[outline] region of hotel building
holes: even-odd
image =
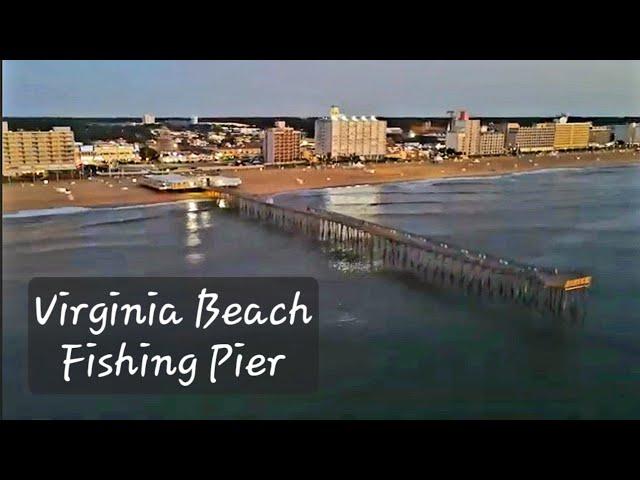
[[[49,172],[72,171],[76,169],[75,160],[75,150],[74,135],[70,127],[55,127],[49,131],[10,131],[6,122],[2,123],[2,148],[3,176],[17,176],[25,174],[45,174]]]
[[[116,165],[119,163],[130,163],[139,161],[138,151],[135,145],[126,143],[108,142],[98,142],[92,145],[83,145],[79,146],[79,163],[82,165]]]
[[[477,155],[496,155],[504,153],[505,145],[505,137],[504,133],[491,131],[483,131],[480,120],[472,120],[466,111],[460,111],[457,117],[453,117],[450,124],[450,129],[447,133],[446,138],[446,148],[450,149],[468,156]]]
[[[614,125],[613,129],[615,141],[624,143],[625,144],[640,144],[640,123],[633,122],[633,123],[618,125]]]
[[[353,157],[363,157],[367,159],[382,159],[387,152],[386,137],[387,122],[377,119],[373,116],[354,116],[348,117],[340,112],[339,108],[335,106],[331,108],[329,117],[320,118],[315,121],[315,147],[316,155],[334,159]]]
[[[540,152],[558,150],[585,149],[589,146],[590,131],[592,126],[591,122],[583,122],[567,123],[566,117],[562,117],[559,121],[535,124],[534,126],[509,129],[507,140],[507,146],[525,153],[530,152]]]
[[[260,156],[262,149],[262,144],[255,142],[243,145],[226,147],[220,147],[215,150],[214,157],[219,160],[226,159],[241,159],[254,158]]]
[[[155,116],[149,113],[143,115],[143,124],[147,125],[148,124],[155,124],[156,122]]]
[[[277,121],[274,127],[266,129],[262,147],[262,154],[265,163],[273,163],[290,162],[299,160],[301,156],[300,150],[301,138],[301,132],[286,126],[285,122]]]
[[[446,148],[454,151],[458,153],[462,153],[464,148],[464,144],[465,134],[463,131],[449,131],[446,136],[446,140],[445,144]]]
[[[553,145],[555,150],[587,149],[589,142],[590,130],[592,126],[591,122],[580,122],[568,123],[565,116],[561,120],[555,123],[555,132]]]
[[[613,133],[610,127],[604,126],[597,127],[591,127],[589,135],[589,143],[596,145],[605,145],[612,141]]]
[[[479,155],[499,155],[505,153],[505,134],[500,132],[483,132],[480,134],[479,149]]]
[[[160,153],[165,152],[173,152],[178,150],[178,146],[176,141],[170,130],[165,127],[159,130],[158,136],[156,140],[156,148]]]
[[[467,155],[476,155],[480,154],[480,147],[481,125],[480,120],[475,120],[468,119],[457,121],[455,128],[462,128],[462,132],[464,133],[461,152]]]
[[[541,152],[554,150],[555,130],[556,123],[543,123],[528,127],[509,128],[507,136],[507,147],[518,150],[524,153],[531,152]]]

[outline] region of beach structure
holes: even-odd
[[[160,191],[186,191],[207,189],[213,187],[236,187],[242,184],[241,179],[233,177],[229,177],[218,175],[209,176],[205,175],[190,177],[177,174],[152,174],[143,176],[138,182],[142,185]]]
[[[198,182],[197,178],[190,177],[174,174],[166,174],[162,175],[145,175],[139,180],[139,184],[148,187],[161,191],[177,191],[196,190],[201,188],[201,186]]]
[[[335,250],[348,253],[367,262],[372,270],[386,270],[410,275],[425,283],[439,288],[460,290],[467,293],[514,302],[576,320],[584,318],[584,303],[586,291],[591,284],[591,276],[575,272],[561,272],[551,269],[522,264],[514,261],[469,250],[422,236],[332,212],[309,208],[304,211],[267,202],[257,197],[239,194],[222,189],[210,190],[211,197],[221,200],[227,208],[234,209],[242,216],[270,224],[286,231],[300,233]]]
[[[206,189],[210,187],[239,187],[242,183],[242,179],[235,177],[231,177],[219,175],[215,175],[211,176],[199,176],[198,181],[202,188]]]

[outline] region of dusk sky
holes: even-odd
[[[276,61],[130,61],[3,61],[3,112],[5,116],[74,116],[81,117],[140,116],[147,111],[158,116],[318,116],[326,113],[332,104],[339,105],[347,114],[373,114],[383,116],[445,116],[447,110],[465,108],[474,116],[549,116],[564,112],[574,115],[640,115],[640,61]]]

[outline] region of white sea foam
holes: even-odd
[[[67,215],[85,212],[91,210],[90,208],[82,207],[59,207],[56,208],[25,210],[12,213],[3,214],[3,219],[16,218],[24,218],[57,215]]]
[[[59,207],[43,209],[22,210],[17,212],[3,214],[3,219],[27,218],[58,215],[68,215],[89,212],[112,211],[149,208],[185,203],[211,201],[207,199],[188,199],[182,200],[157,203],[128,205],[108,207],[77,207],[73,206],[67,207]]]
[[[508,172],[492,175],[460,176],[452,176],[426,179],[422,180],[411,181],[408,183],[413,183],[428,184],[450,182],[463,183],[467,181],[497,180],[512,177],[527,175],[546,174],[565,171],[576,171],[597,170],[602,169],[602,166],[585,166],[583,167],[552,167],[541,169],[530,170],[514,172]],[[400,182],[397,184],[405,184],[408,182]],[[615,166],[611,166],[608,168],[615,168]]]
[[[595,168],[601,168],[599,167],[559,167],[555,168],[551,167],[542,169],[532,170],[517,172],[513,172],[503,175],[506,176],[519,176],[524,175],[543,174],[556,172],[567,171],[578,171],[587,170]]]
[[[504,175],[495,175],[491,176],[487,175],[469,176],[456,176],[433,178],[425,180],[423,182],[432,183],[437,183],[449,181],[463,182],[468,181],[473,181],[486,180],[499,179],[509,174]]]
[[[178,204],[189,203],[210,202],[210,199],[202,198],[204,199],[188,199],[156,203],[145,204],[129,205],[118,206],[112,207],[106,207],[94,208],[90,210],[122,210],[137,209],[158,207]]]

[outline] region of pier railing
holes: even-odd
[[[459,247],[423,236],[373,223],[337,213],[311,208],[300,210],[291,207],[270,203],[259,198],[221,189],[209,191],[211,196],[222,200],[241,215],[274,225],[285,231],[301,233],[313,239],[327,244],[332,248],[353,253],[366,262],[373,268],[407,273],[426,283],[437,287],[458,289],[470,294],[503,299],[574,319],[583,318],[585,293],[591,282],[591,277],[577,272],[559,272],[554,269],[533,266]]]

